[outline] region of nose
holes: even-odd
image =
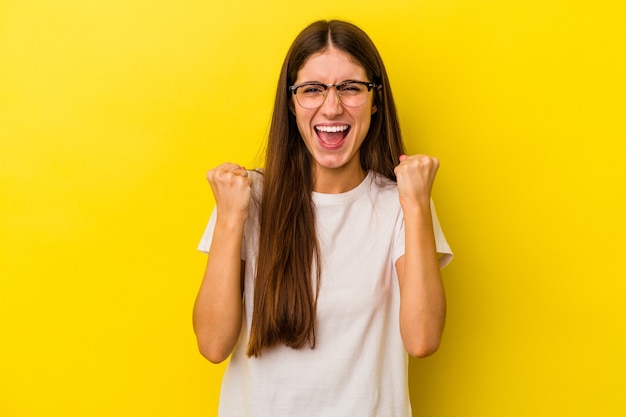
[[[321,107],[320,106],[320,111],[327,117],[331,118],[340,114],[343,112],[343,106],[339,97],[339,92],[334,86],[328,88],[326,92],[326,96],[324,101]]]

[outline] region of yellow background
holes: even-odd
[[[416,417],[626,416],[626,330],[625,281],[626,189],[624,7],[620,1],[534,0],[476,0],[264,2],[177,0],[1,0],[0,15],[0,416],[214,416],[223,366],[212,366],[197,354],[189,317],[206,258],[194,250],[214,203],[204,177],[206,169],[226,160],[254,166],[267,131],[278,70],[291,40],[307,23],[319,18],[344,18],[359,24],[373,37],[388,67],[409,149],[438,156],[442,162],[434,196],[441,222],[457,257],[444,272],[449,300],[449,317],[443,347],[433,358],[411,361],[411,391]]]

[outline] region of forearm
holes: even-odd
[[[446,300],[437,257],[430,205],[425,202],[420,205],[404,208],[405,232],[405,254],[397,263],[401,296],[400,317],[400,330],[405,347],[412,356],[422,357],[430,355],[436,351],[440,343],[444,328],[446,312]]]
[[[200,351],[211,362],[217,363],[226,359],[236,344],[240,332],[242,311],[242,289],[241,278],[243,271],[243,263],[241,259],[241,246],[243,231],[243,223],[231,225],[221,222],[218,217],[209,254],[205,274],[193,309],[193,323]]]

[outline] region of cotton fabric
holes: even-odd
[[[246,353],[252,316],[254,283],[258,238],[258,203],[251,203],[249,217],[245,226],[241,257],[245,261],[244,308],[241,334],[230,360],[222,382],[219,410],[219,417],[355,417],[407,417],[411,415],[408,387],[408,357],[403,345],[399,328],[399,312],[400,296],[395,263],[404,253],[404,223],[395,183],[370,171],[361,184],[346,193],[336,194],[313,193],[321,258],[321,279],[317,309],[317,336],[315,348],[293,349],[282,345],[265,351],[257,358],[247,358]],[[443,233],[431,201],[434,231],[440,267],[447,265],[452,258],[452,253]],[[199,245],[199,250],[209,252],[216,219],[215,209]],[[253,182],[253,201],[260,201],[263,175],[250,171]]]

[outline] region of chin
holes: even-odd
[[[350,159],[344,156],[338,156],[334,157],[325,157],[315,158],[315,162],[321,167],[328,169],[337,169],[342,168],[348,165],[350,161]]]

